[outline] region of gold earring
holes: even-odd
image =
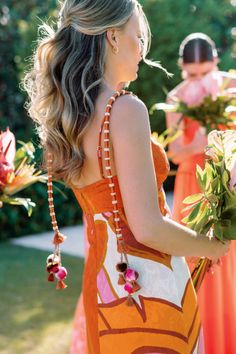
[[[118,47],[112,47],[112,51],[114,54],[118,54],[119,51]]]

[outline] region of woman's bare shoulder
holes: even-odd
[[[136,158],[135,154],[141,155],[145,145],[149,146],[150,144],[151,129],[150,128],[149,118],[147,109],[145,105],[139,98],[129,95],[124,96],[120,96],[114,104],[110,119],[111,136],[112,144],[115,150],[119,150],[120,155],[127,157],[129,155],[130,160]]]
[[[123,130],[122,129],[127,131],[131,128],[137,127],[138,126],[142,127],[149,126],[149,117],[147,108],[143,101],[138,98],[137,96],[133,95],[125,95],[119,97],[114,104],[112,111],[111,118],[111,127],[115,127],[115,131]]]
[[[128,94],[126,95],[120,96],[116,101],[113,108],[114,114],[120,113],[121,114],[137,113],[141,111],[141,113],[147,113],[147,108],[143,101],[136,96],[132,94]]]

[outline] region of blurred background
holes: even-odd
[[[0,298],[1,327],[0,332],[0,354],[36,353],[68,353],[70,331],[73,311],[80,289],[83,260],[68,255],[67,261],[73,270],[69,280],[70,286],[66,297],[48,289],[48,284],[43,280],[44,275],[40,268],[48,254],[42,251],[24,249],[18,246],[10,247],[5,241],[11,238],[45,231],[50,228],[46,189],[45,184],[38,183],[21,193],[29,197],[37,204],[30,219],[22,207],[4,205],[0,212],[0,283],[2,291]],[[149,109],[155,102],[164,102],[167,92],[177,85],[181,79],[177,62],[179,44],[190,32],[203,32],[210,36],[216,43],[220,59],[219,67],[223,70],[235,69],[236,57],[236,0],[140,0],[149,21],[152,33],[152,45],[149,58],[160,61],[165,68],[175,75],[170,79],[161,71],[141,65],[138,80],[129,87],[144,101]],[[20,88],[20,81],[30,62],[30,57],[36,44],[38,27],[43,19],[52,25],[57,15],[57,0],[42,0],[2,0],[0,6],[0,131],[9,127],[15,135],[17,140],[32,141],[36,148],[36,158],[39,164],[41,153],[37,136],[24,108],[25,94]],[[60,191],[55,190],[55,204],[59,226],[73,225],[81,223],[81,212],[71,192],[60,184],[58,187]],[[152,130],[161,133],[165,128],[164,114],[155,112],[150,118]],[[170,191],[173,186],[173,177],[167,180],[165,188]]]

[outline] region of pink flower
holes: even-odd
[[[202,79],[198,80],[186,80],[184,89],[181,95],[180,99],[185,102],[188,106],[195,106],[201,104],[204,98],[208,96],[212,96],[213,99],[215,99],[220,90],[222,83],[222,79],[220,73],[217,71],[213,71],[203,77]]]
[[[187,80],[185,89],[180,98],[183,101],[189,106],[193,106],[201,104],[201,101],[202,103],[204,97],[207,96],[207,92],[203,86],[201,80],[195,80],[193,81],[188,81]]]
[[[61,281],[66,278],[67,274],[67,271],[65,267],[59,267],[57,272],[55,274],[56,278]]]
[[[231,190],[236,187],[236,159],[230,171],[230,173],[231,177],[229,187]]]
[[[16,143],[14,134],[7,128],[8,129],[4,132],[1,132],[0,137],[0,163],[2,163],[3,161],[7,161],[13,168],[14,157],[15,159],[16,147]]]
[[[14,164],[13,164],[15,156],[16,149],[15,144],[15,138],[13,132],[12,134],[8,128],[6,132],[2,132],[0,135],[0,187],[3,188],[6,184],[10,182],[14,176],[13,172],[14,170]]]

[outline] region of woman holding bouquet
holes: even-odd
[[[222,244],[215,239],[211,240],[175,222],[166,216],[167,212],[162,184],[168,173],[168,162],[161,146],[152,144],[147,109],[139,99],[124,89],[124,82],[134,81],[137,77],[140,60],[150,63],[146,58],[150,34],[148,23],[141,6],[136,0],[67,0],[62,5],[60,21],[55,31],[50,29],[46,38],[41,40],[35,54],[35,66],[27,76],[25,84],[31,99],[29,106],[30,114],[38,125],[49,173],[49,202],[52,207],[52,175],[65,181],[73,190],[84,212],[87,223],[88,247],[83,280],[83,295],[75,322],[75,332],[72,353],[79,354],[182,353],[202,353],[201,328],[193,285],[183,256],[206,256],[217,259],[229,250],[229,243]],[[56,243],[59,231],[56,225],[55,212],[51,209],[51,214],[56,234],[54,238]],[[60,262],[60,251],[57,256]]]
[[[203,325],[206,353],[209,354],[215,353],[224,354],[236,353],[236,337],[234,331],[236,320],[236,245],[234,241],[228,256],[222,259],[221,267],[216,267],[214,274],[207,273],[199,291],[198,296],[199,307]],[[177,98],[190,106],[198,105],[203,101],[204,97],[209,96],[215,97],[220,92],[222,85],[225,88],[231,88],[236,87],[236,76],[219,71],[217,66],[218,62],[218,56],[214,42],[207,35],[200,33],[194,33],[185,38],[180,47],[180,55],[179,62],[182,72],[184,80],[172,91],[168,94],[168,103],[172,103]],[[198,122],[184,116],[179,125],[179,130],[183,133],[169,145],[169,154],[173,162],[179,165],[176,177],[174,192],[174,201],[173,216],[176,221],[181,222],[185,215],[181,210],[186,206],[182,202],[187,196],[200,192],[196,177],[196,164],[203,168],[205,159],[204,150],[207,144],[207,137],[204,127],[201,127]],[[181,114],[175,113],[167,113],[166,117],[168,128],[172,127],[178,123],[181,118]]]

